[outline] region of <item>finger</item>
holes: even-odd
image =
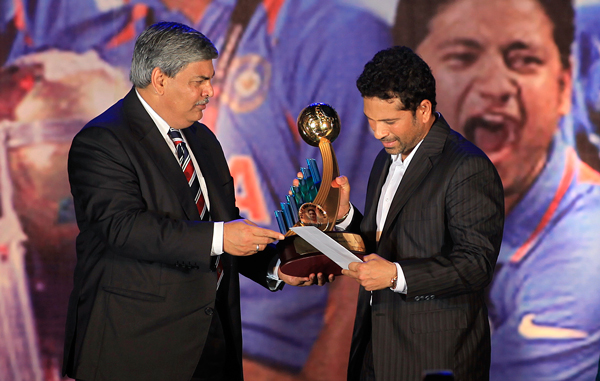
[[[272,230],[264,228],[256,227],[252,232],[254,236],[259,237],[266,237],[272,240],[265,243],[270,243],[274,241],[275,240],[281,240],[285,239],[285,237],[282,233]],[[262,242],[257,242],[260,243],[264,243],[264,241]]]
[[[345,275],[354,279],[358,279],[358,273],[354,271],[348,270],[343,270],[343,275]]]
[[[377,259],[378,257],[378,255],[374,254],[370,254],[363,257],[363,262],[366,262]]]
[[[330,274],[328,280],[331,284],[335,279],[335,275],[334,274]]]
[[[359,262],[350,262],[348,266],[348,270],[354,272],[358,271],[358,268],[361,263]]]
[[[342,188],[346,189],[346,187],[347,187],[349,191],[349,184],[348,180],[346,176],[339,176],[333,180],[331,185],[336,188]]]
[[[243,221],[247,222],[246,223],[252,226],[253,226],[257,227],[258,225],[254,222],[250,220],[247,219]]]

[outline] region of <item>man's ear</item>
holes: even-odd
[[[156,67],[152,70],[151,77],[151,85],[154,89],[155,93],[159,95],[163,95],[165,90],[166,83],[166,79],[168,78],[160,68]]]
[[[417,117],[421,120],[422,123],[427,123],[431,119],[433,115],[432,106],[431,102],[429,100],[425,99],[420,104],[417,108],[416,113]]]

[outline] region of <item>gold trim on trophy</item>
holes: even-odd
[[[330,105],[322,103],[314,103],[304,108],[297,120],[297,124],[300,135],[307,144],[319,147],[323,163],[323,170],[320,187],[313,201],[302,204],[298,211],[298,222],[293,226],[314,226],[323,231],[347,249],[361,257],[365,254],[365,247],[362,238],[357,234],[333,231],[335,227],[339,206],[340,193],[339,189],[331,186],[332,181],[340,175],[337,160],[331,144],[338,136],[340,132],[340,121],[337,113]],[[289,229],[285,235],[286,239],[279,243],[282,272],[294,276],[306,276],[312,273],[318,273],[340,275],[341,271],[340,267]]]

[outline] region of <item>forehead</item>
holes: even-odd
[[[190,63],[177,73],[175,77],[191,78],[194,77],[212,78],[214,74],[214,69],[212,60],[205,60],[203,61],[198,61]]]
[[[509,44],[515,41],[520,41],[527,45],[556,45],[553,38],[553,24],[537,0],[458,0],[441,7],[435,17],[429,23],[429,34],[422,44],[433,43],[435,48],[440,48],[450,43],[468,40],[476,41],[483,45],[499,44],[497,45]]]
[[[363,97],[364,108],[364,112],[368,119],[379,120],[396,119],[407,113],[412,114],[410,110],[405,110],[403,105],[399,98],[383,99],[376,97]]]

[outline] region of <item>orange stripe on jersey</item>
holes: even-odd
[[[109,48],[113,48],[132,40],[136,37],[135,28],[135,22],[147,16],[148,11],[148,7],[143,4],[135,4],[133,7],[130,20],[126,26],[116,35],[108,42],[107,47]]]
[[[15,14],[14,20],[15,26],[18,30],[23,31],[26,29],[25,13],[24,8],[22,1],[23,0],[14,0]]]
[[[266,10],[268,23],[267,24],[267,30],[269,34],[272,34],[275,28],[276,20],[280,9],[283,4],[284,0],[263,0],[263,4]]]
[[[547,226],[572,182],[575,172],[576,165],[579,161],[575,152],[572,148],[568,148],[566,154],[566,164],[565,169],[557,190],[548,208],[544,214],[541,220],[532,234],[520,248],[516,250],[515,254],[511,257],[510,262],[515,263],[524,258],[538,238],[540,234]]]

